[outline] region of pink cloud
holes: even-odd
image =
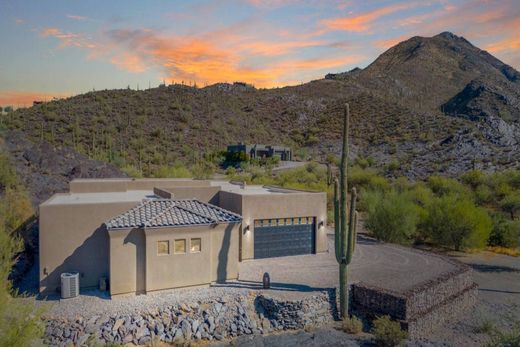
[[[372,24],[381,17],[418,6],[416,3],[411,2],[409,3],[400,3],[378,8],[377,9],[359,14],[355,14],[344,17],[338,18],[327,19],[320,21],[324,26],[330,30],[348,31],[355,32],[365,32],[369,30]]]
[[[67,14],[66,17],[73,20],[80,21],[84,21],[88,19],[88,17],[77,15]]]

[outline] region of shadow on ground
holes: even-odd
[[[329,291],[333,288],[319,288],[301,284],[271,282],[270,287],[271,290],[281,291],[304,292],[320,292]],[[262,282],[257,281],[241,280],[237,281],[213,284],[212,287],[218,287],[241,288],[257,290],[263,289]]]
[[[469,264],[475,271],[488,273],[493,272],[499,273],[508,272],[512,273],[516,272],[520,273],[520,270],[515,268],[510,267],[501,265],[478,264]]]

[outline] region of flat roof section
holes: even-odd
[[[278,187],[262,185],[247,185],[246,184],[244,188],[241,184],[237,184],[227,181],[211,181],[211,186],[220,186],[223,192],[224,191],[241,195],[275,195],[296,194],[301,193],[305,194],[322,193],[320,192],[315,192],[299,190]]]
[[[87,193],[61,193],[53,195],[52,197],[40,205],[46,206],[50,205],[81,204],[117,203],[118,202],[130,202],[134,201],[139,202],[145,199],[155,199],[160,198],[155,195],[153,191],[145,190],[131,190],[123,192],[109,192]]]

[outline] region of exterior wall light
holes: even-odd
[[[244,233],[247,233],[250,229],[250,225],[246,225],[244,228]]]
[[[324,221],[323,220],[319,222],[318,227],[320,228],[324,226]]]

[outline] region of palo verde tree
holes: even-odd
[[[355,187],[351,190],[350,212],[348,211],[347,200],[347,189],[348,185],[347,178],[348,154],[349,105],[346,103],[344,113],[343,136],[343,141],[342,154],[340,166],[340,179],[335,178],[334,204],[335,242],[335,253],[336,259],[339,265],[340,299],[340,314],[343,319],[348,318],[348,299],[347,266],[351,261],[354,251],[357,234],[356,229],[357,223],[356,200],[357,196]]]

